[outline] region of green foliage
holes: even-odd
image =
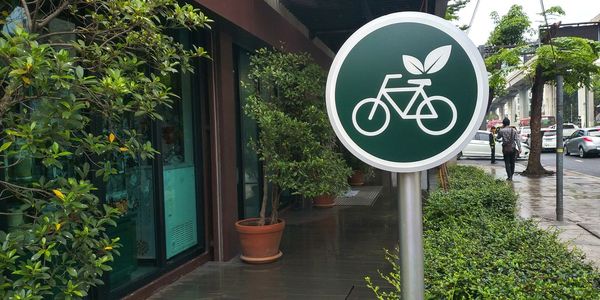
[[[600,273],[583,260],[583,255],[578,251],[571,250],[564,244],[558,241],[557,233],[541,230],[531,221],[516,219],[514,214],[517,197],[510,186],[485,174],[479,168],[458,166],[450,169],[450,180],[451,190],[447,193],[437,191],[431,194],[424,209],[425,286],[427,299],[597,299],[600,294]],[[383,288],[375,284],[370,278],[366,278],[368,287],[372,289],[378,299],[398,299],[401,294],[397,251],[386,251],[386,258],[393,270],[388,273],[380,272],[381,277],[390,284],[392,288]]]
[[[449,20],[457,20],[459,19],[458,14],[457,16],[459,10],[463,9],[470,1],[471,0],[452,0],[448,2],[448,4],[444,19]]]
[[[540,13],[539,15],[545,16],[545,17],[548,21],[549,25],[553,20],[565,15],[566,14],[562,7],[558,6],[553,6],[547,9],[546,9],[544,13]]]
[[[362,172],[365,180],[373,177],[374,175],[374,168],[368,164],[367,164],[359,159],[355,156],[348,150],[342,146],[339,147],[342,147],[342,151],[343,157],[346,162],[346,163],[353,171],[357,170]]]
[[[208,26],[209,19],[191,5],[180,5],[176,0],[85,0],[55,1],[27,0],[27,25],[0,36],[0,172],[0,211],[3,216],[22,217],[22,221],[0,235],[0,299],[79,299],[85,297],[90,287],[102,284],[100,277],[108,270],[119,245],[118,238],[108,238],[106,226],[116,226],[116,220],[123,211],[101,204],[95,185],[102,184],[121,169],[125,160],[137,161],[153,157],[157,152],[143,136],[124,125],[125,119],[161,119],[160,112],[176,98],[161,80],[163,76],[180,71],[192,71],[191,58],[208,57],[203,48],[185,49],[166,32],[179,28],[191,30]],[[65,31],[50,31],[49,25],[58,18],[69,21],[72,26],[61,26]],[[15,7],[3,2],[0,9],[9,12]],[[34,165],[36,175],[31,173]]]
[[[340,154],[335,151],[335,139],[326,115],[324,105],[324,96],[325,78],[323,70],[311,60],[308,54],[297,54],[263,48],[258,50],[251,58],[251,69],[249,75],[251,92],[245,110],[249,117],[257,121],[260,137],[252,143],[264,165],[266,178],[280,188],[309,198],[325,194],[338,194],[347,189],[347,178],[351,171],[346,165]]]
[[[514,48],[502,48],[485,59],[486,68],[489,72],[490,70],[489,83],[490,88],[494,91],[497,96],[503,96],[506,92],[506,76],[512,72],[519,69],[521,66],[520,54],[523,48],[521,47],[516,47]]]
[[[490,74],[489,81],[490,89],[497,95],[502,95],[506,93],[506,76],[517,69],[521,64],[520,56],[526,42],[525,36],[530,26],[530,22],[522,7],[518,5],[513,5],[507,14],[501,17],[495,12],[491,13],[496,25],[490,36],[486,44],[495,48],[494,52],[485,59],[486,68]]]
[[[504,46],[519,45],[525,43],[524,34],[529,28],[531,23],[527,15],[523,10],[523,7],[519,5],[512,5],[506,15],[499,17],[496,12],[492,13],[492,17],[494,20],[496,26],[490,35],[487,44],[497,46]]]
[[[536,63],[532,68],[532,73],[538,63],[543,68],[543,76],[545,81],[553,81],[558,74],[563,75],[565,91],[569,93],[575,92],[579,88],[583,86],[591,87],[594,75],[599,73],[600,69],[594,62],[599,59],[600,46],[599,42],[576,37],[560,37],[552,40],[551,45],[543,45],[537,49],[537,58]]]
[[[452,21],[453,20],[459,20],[458,13],[459,11],[465,7],[471,1],[469,0],[450,0],[452,1],[448,1],[448,3],[444,19]],[[464,25],[459,27],[462,30],[466,30],[468,27],[468,25]]]

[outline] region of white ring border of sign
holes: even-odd
[[[399,12],[383,16],[371,21],[360,28],[348,38],[336,55],[329,71],[326,87],[326,104],[330,122],[337,136],[348,150],[357,157],[367,163],[377,168],[393,172],[405,173],[423,171],[437,166],[457,155],[471,140],[481,125],[485,116],[488,99],[488,88],[487,72],[482,56],[467,35],[450,22],[436,16],[418,12]],[[418,23],[431,26],[445,32],[451,37],[463,48],[473,65],[476,76],[478,90],[475,111],[466,131],[447,149],[429,158],[419,161],[405,163],[385,160],[372,155],[361,148],[348,136],[339,119],[335,102],[335,89],[340,69],[347,56],[354,46],[370,33],[383,27],[399,23]]]

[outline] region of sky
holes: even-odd
[[[540,0],[479,0],[480,2],[470,30],[468,34],[472,41],[477,45],[481,45],[485,43],[494,27],[494,24],[490,16],[491,12],[496,11],[501,16],[507,13],[510,7],[516,3],[522,6],[532,22],[532,26],[537,28],[543,21],[543,17],[538,14],[542,11]],[[557,20],[548,20],[549,25],[559,20],[564,24],[571,23],[586,22],[600,14],[600,0],[543,0],[545,9],[555,6],[561,6],[565,12],[566,15]],[[458,13],[459,21],[454,23],[461,25],[468,24],[473,14],[477,0],[470,0],[469,4]]]

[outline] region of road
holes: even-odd
[[[598,177],[600,177],[600,157],[581,158],[574,156],[564,156],[564,169]],[[554,170],[555,169],[556,155],[555,153],[542,153],[541,158],[541,162],[544,167],[548,167]],[[528,163],[525,161],[521,161],[519,162],[525,165]]]

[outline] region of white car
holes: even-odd
[[[489,142],[489,132],[481,130],[478,130],[474,137],[469,143],[462,151],[459,155],[459,158],[484,158],[491,159],[491,150]],[[496,159],[501,160],[503,159],[502,147],[501,142],[495,141],[495,155]],[[524,160],[528,159],[530,150],[528,146],[521,143],[523,150],[520,154],[518,158]]]
[[[573,133],[579,129],[581,129],[576,124],[570,123],[563,123],[563,139],[567,139],[566,138],[571,136]],[[549,129],[556,130],[556,125],[551,125],[553,126],[548,127]]]
[[[547,129],[543,129],[542,132],[543,136],[542,137],[542,151],[555,150],[556,148],[556,130]]]
[[[530,126],[522,126],[519,131],[519,137],[520,135],[521,142],[529,145],[529,140],[531,132]]]

